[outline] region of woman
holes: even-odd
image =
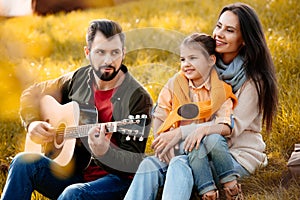
[[[240,176],[243,177],[252,173],[260,167],[267,165],[267,158],[264,153],[265,145],[260,132],[262,126],[261,122],[265,122],[267,131],[270,131],[273,117],[275,113],[277,105],[277,90],[274,66],[268,49],[260,22],[255,12],[250,6],[240,3],[236,3],[224,7],[220,14],[219,19],[213,32],[213,36],[216,41],[216,50],[219,54],[219,56],[216,67],[220,77],[226,82],[232,85],[233,91],[237,97],[239,102],[238,106],[234,110],[235,125],[231,134],[227,141],[232,158],[232,163]],[[204,150],[200,148],[189,153],[189,161],[193,174],[196,187],[200,195],[204,193],[209,184],[211,189],[207,196],[207,199],[216,199],[217,188],[217,184],[222,183],[222,174],[217,171],[210,170],[209,172],[203,174],[203,170],[206,169],[207,161],[198,155],[204,154]],[[241,189],[237,182],[232,183],[231,185],[223,185],[227,199],[242,199]],[[213,155],[216,153],[217,149],[213,148],[206,154]],[[216,166],[223,161],[214,160],[212,157],[212,163]],[[186,147],[193,144],[186,141]],[[192,135],[198,134],[195,131]],[[212,176],[216,176],[215,180]]]
[[[216,41],[216,50],[219,54],[217,61],[216,68],[220,78],[231,85],[234,93],[238,99],[238,104],[234,111],[234,126],[232,132],[227,141],[232,158],[232,163],[241,178],[251,174],[261,167],[266,166],[267,162],[267,157],[265,153],[265,145],[261,133],[263,122],[266,126],[266,130],[270,132],[272,124],[272,119],[276,112],[278,101],[277,81],[275,75],[274,65],[268,48],[266,42],[261,24],[255,11],[248,5],[241,3],[235,3],[224,7],[221,12],[215,28],[213,32],[213,36]],[[208,196],[203,195],[201,199],[217,199],[217,188],[221,175],[214,171],[203,172],[202,169],[203,165],[197,165],[201,160],[201,148],[194,149],[194,140],[186,141],[185,142],[185,149],[189,151],[188,156],[188,163],[182,157],[181,162],[170,162],[164,187],[164,192],[173,193],[177,193],[176,188],[170,187],[172,182],[182,183],[180,187],[181,192],[191,193],[192,187],[189,186],[194,179],[198,193],[202,195],[204,186],[201,182],[202,173],[206,174],[210,183],[214,188]],[[168,133],[164,133],[156,138],[155,142],[161,144],[154,149],[157,150],[164,147],[164,152],[159,155],[163,158],[169,151],[179,140],[175,137],[167,137]],[[228,186],[223,186],[227,199],[242,199],[240,186],[236,183]],[[191,133],[189,137],[197,136],[201,128],[194,125],[188,125],[169,132],[176,132],[179,136]],[[186,179],[177,180],[184,176]],[[193,180],[188,179],[193,176]],[[217,178],[213,178],[215,174]]]

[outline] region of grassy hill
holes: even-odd
[[[0,115],[0,162],[1,166],[0,179],[1,192],[6,178],[6,167],[15,154],[23,150],[25,133],[21,127],[18,114],[20,92],[34,82],[53,78],[73,70],[87,62],[84,56],[85,34],[89,21],[98,18],[107,18],[118,21],[122,26],[127,36],[127,53],[124,63],[128,65],[130,71],[148,90],[155,101],[162,86],[178,69],[179,65],[178,46],[184,36],[193,32],[201,32],[212,33],[215,24],[219,13],[223,6],[234,1],[228,0],[212,0],[208,1],[190,0],[142,0],[111,7],[101,8],[42,16],[30,16],[14,18],[0,18],[0,90],[1,94]],[[281,174],[285,169],[286,162],[293,148],[294,143],[300,142],[300,52],[299,48],[300,6],[297,0],[245,0],[244,2],[255,8],[262,22],[267,41],[274,60],[279,83],[280,99],[280,105],[271,134],[262,133],[267,144],[267,153],[269,157],[269,165],[244,182],[243,190],[247,199],[296,199],[300,197],[299,184],[293,183],[288,191],[281,187]],[[39,194],[32,199],[43,199]],[[149,146],[146,152],[151,153]]]

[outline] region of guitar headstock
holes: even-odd
[[[132,139],[135,140],[138,138],[139,141],[143,141],[144,139],[144,134],[147,116],[148,115],[142,114],[144,115],[137,115],[135,116],[131,115],[127,118],[129,119],[123,119],[122,121],[110,122],[106,124],[107,132],[118,132],[124,135],[127,135],[126,140],[128,141]]]

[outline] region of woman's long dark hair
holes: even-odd
[[[236,3],[225,6],[222,10],[219,17],[226,11],[230,11],[237,15],[239,20],[241,33],[244,41],[245,45],[240,51],[240,55],[244,57],[246,61],[245,65],[246,69],[247,77],[251,78],[254,81],[259,98],[259,108],[263,115],[263,121],[266,125],[266,130],[269,132],[272,126],[273,118],[277,110],[278,102],[278,94],[277,81],[275,73],[275,69],[274,64],[272,60],[270,52],[267,45],[261,24],[255,10],[246,4],[240,3]]]

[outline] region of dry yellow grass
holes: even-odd
[[[45,16],[33,16],[5,19],[0,19],[0,90],[1,94],[0,115],[0,163],[2,167],[7,166],[11,157],[23,149],[24,137],[24,132],[20,125],[18,114],[19,96],[22,90],[34,82],[53,78],[72,70],[86,62],[83,51],[85,33],[89,21],[96,18],[108,18],[118,21],[129,36],[127,42],[128,52],[125,61],[131,72],[146,86],[155,101],[161,87],[172,74],[178,69],[179,61],[177,44],[181,37],[192,32],[202,32],[211,33],[219,12],[223,5],[233,2],[232,0],[213,0],[209,1],[187,0],[142,0],[128,3],[113,7],[98,8],[82,11],[75,11],[67,14],[63,13]],[[266,141],[269,164],[266,168],[259,171],[253,176],[243,182],[246,199],[300,199],[299,184],[293,183],[288,191],[281,187],[280,182],[281,174],[285,167],[286,162],[293,148],[293,144],[300,141],[300,70],[299,29],[300,25],[299,4],[297,0],[245,0],[244,2],[254,6],[262,22],[268,43],[276,66],[280,95],[280,107],[271,134],[263,135]],[[6,171],[1,170],[0,188],[2,188],[6,177]],[[32,199],[43,199],[39,194]],[[147,152],[152,152],[148,144]],[[136,35],[132,33],[144,33]]]

